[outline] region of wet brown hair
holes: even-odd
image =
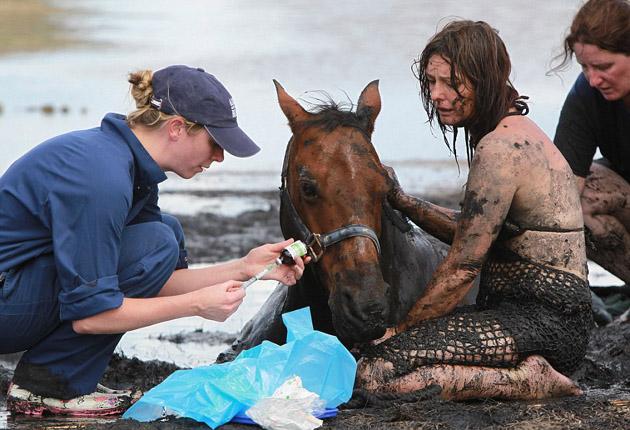
[[[476,146],[482,137],[496,128],[497,124],[505,117],[511,107],[515,107],[520,113],[527,114],[527,107],[510,81],[511,64],[508,52],[497,31],[483,21],[460,20],[451,22],[431,38],[418,59],[413,62],[412,69],[420,83],[423,105],[431,123],[436,120],[443,134],[446,145],[457,156],[455,144],[457,137],[457,127],[445,125],[440,120],[432,101],[426,71],[430,59],[434,54],[443,57],[451,66],[451,85],[460,96],[458,89],[460,82],[468,81],[473,94],[474,104],[472,113],[463,126],[465,134],[466,147],[469,164]],[[446,132],[453,132],[453,142],[449,144]]]
[[[152,107],[150,101],[153,94],[152,81],[153,72],[150,70],[140,70],[129,74],[128,81],[131,85],[130,92],[135,101],[136,106],[136,110],[128,114],[126,121],[130,128],[139,125],[151,128],[159,128],[163,123],[177,115],[172,115],[166,114]],[[193,134],[203,129],[202,126],[180,117],[185,121],[188,134]]]
[[[569,64],[574,52],[574,44],[579,43],[595,45],[601,49],[616,53],[630,55],[630,0],[588,0],[580,9],[574,18],[563,45],[563,52],[556,58],[561,62],[551,70],[562,70]]]

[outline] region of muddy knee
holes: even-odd
[[[585,218],[598,215],[605,215],[609,214],[619,218],[622,223],[627,224],[630,219],[630,184],[619,175],[610,169],[597,163],[593,163],[590,174],[586,177],[584,189],[581,196],[581,201],[583,212]]]

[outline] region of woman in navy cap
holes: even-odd
[[[33,414],[56,413],[83,416],[108,415],[123,412],[135,398],[131,392],[111,390],[98,384],[115,348],[124,332],[180,317],[197,316],[222,322],[237,309],[246,293],[239,285],[272,261],[293,240],[257,247],[240,259],[202,269],[188,269],[182,227],[174,217],[161,213],[158,203],[158,184],[166,179],[166,170],[188,179],[224,158],[224,150],[238,157],[249,157],[260,149],[238,126],[233,100],[223,85],[213,76],[201,70],[184,66],[171,66],[157,72],[143,71],[130,74],[129,83],[138,109],[126,116],[107,113],[100,127],[61,135],[42,143],[16,161],[0,179],[0,354],[26,350],[15,371],[6,402],[12,412]],[[269,276],[291,286],[301,277],[305,262],[298,258],[297,265],[279,268]]]

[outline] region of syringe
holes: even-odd
[[[279,257],[254,276],[246,281],[240,286],[244,289],[246,289],[251,285],[266,275],[281,264],[286,264],[288,265],[295,264],[294,258],[302,257],[307,254],[307,249],[305,244],[301,241],[295,241],[295,242],[283,249],[283,250]]]

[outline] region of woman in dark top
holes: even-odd
[[[564,43],[565,50],[560,68],[566,65],[574,54],[583,70],[569,93],[562,109],[554,141],[570,165],[577,179],[587,234],[587,256],[626,282],[630,282],[630,11],[630,0],[590,0],[584,4],[575,17]],[[592,162],[598,148],[603,157]]]
[[[398,334],[369,349],[359,366],[358,382],[367,389],[401,391],[419,389],[433,383],[441,384],[443,397],[461,399],[478,397],[539,398],[580,393],[578,387],[562,373],[570,373],[584,356],[592,322],[579,197],[571,170],[551,140],[526,116],[527,106],[509,80],[510,62],[505,46],[494,29],[484,22],[458,21],[449,24],[432,38],[416,64],[424,105],[431,121],[436,119],[444,134],[464,129],[470,169],[461,213],[440,207],[405,194],[398,186],[389,195],[391,203],[424,229],[452,246],[424,293],[409,313],[407,319],[391,332]],[[477,306],[455,309],[481,273],[481,280]]]

